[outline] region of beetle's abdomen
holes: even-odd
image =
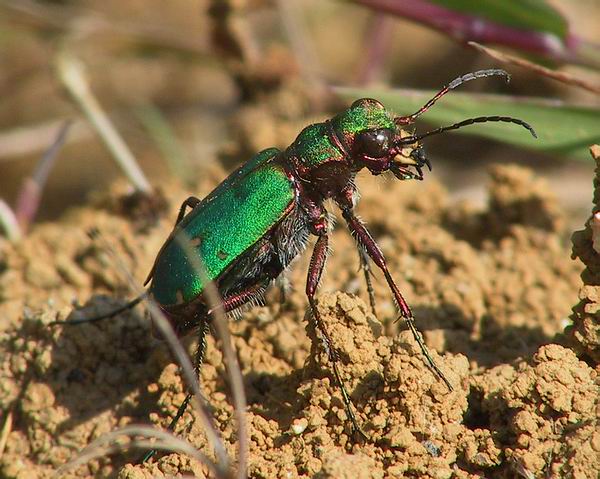
[[[164,247],[156,261],[150,292],[159,304],[168,306],[190,302],[203,292],[203,281],[186,254],[186,249],[193,251],[200,257],[210,280],[218,280],[219,276],[229,268],[235,268],[236,261],[249,248],[262,238],[291,211],[295,198],[295,187],[281,166],[274,163],[266,162],[240,175],[238,170],[229,177],[233,179],[224,189],[222,184],[188,215],[182,221]],[[186,243],[190,248],[183,247],[181,243]]]

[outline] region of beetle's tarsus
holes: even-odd
[[[369,258],[367,254],[363,248],[357,244],[360,262],[360,267],[363,271],[369,299],[369,303],[373,316],[377,317],[376,308],[376,303],[373,285],[372,280],[373,273],[370,266],[369,262]]]
[[[411,313],[409,316],[402,315],[395,321],[399,321],[402,317],[412,333],[426,359],[428,365],[433,371],[446,385],[450,391],[454,391],[452,385],[434,361],[425,343],[421,334],[416,326],[414,317]]]

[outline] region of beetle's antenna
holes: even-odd
[[[443,88],[423,106],[417,111],[411,115],[395,118],[395,123],[399,125],[405,125],[413,123],[416,118],[424,113],[443,96],[451,90],[469,81],[490,76],[504,76],[509,83],[510,79],[510,75],[505,70],[499,69],[486,69],[465,74],[455,79]]]
[[[494,122],[498,122],[513,123],[521,126],[528,130],[535,139],[537,135],[533,127],[524,121],[516,118],[503,116],[484,116],[480,117],[470,118],[448,126],[441,127],[419,135],[414,135],[400,139],[398,144],[411,144],[419,141],[426,137],[439,134],[447,131],[459,129],[463,127],[477,123]]]

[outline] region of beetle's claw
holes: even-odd
[[[424,160],[424,164],[428,167],[429,171],[432,171],[432,166],[430,161],[429,158],[425,158]]]

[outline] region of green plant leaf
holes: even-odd
[[[600,141],[600,109],[569,105],[556,101],[499,95],[459,93],[454,92],[441,100],[422,116],[420,120],[436,126],[448,125],[471,117],[495,115],[510,116],[521,119],[532,125],[538,135],[538,139],[533,138],[526,130],[518,126],[505,123],[488,123],[468,126],[456,131],[462,134],[471,134],[497,140],[506,143],[547,153],[589,161],[589,146]],[[341,87],[334,91],[345,100],[351,102],[358,98],[367,97],[377,98],[388,108],[400,115],[408,115],[419,109],[436,92],[430,91],[349,88]]]
[[[564,17],[544,0],[488,0],[484,1],[462,0],[430,0],[431,2],[455,11],[480,17],[496,23],[524,30],[532,30],[540,32],[553,34],[563,40],[567,37],[568,25]]]

